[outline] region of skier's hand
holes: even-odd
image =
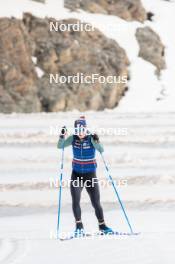
[[[62,127],[60,135],[60,138],[64,139],[66,134],[67,134],[67,129],[65,125],[64,127]]]
[[[95,143],[99,143],[100,142],[99,137],[98,135],[94,133],[93,135],[92,133],[92,137],[95,142]]]

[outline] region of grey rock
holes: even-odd
[[[82,9],[86,11],[94,13],[98,13],[114,15],[118,16],[125,20],[130,21],[136,20],[142,22],[146,20],[147,18],[147,14],[140,0],[65,0],[65,7],[73,11],[77,10],[78,9]]]
[[[25,28],[22,22],[16,19],[2,18],[0,20],[0,112],[8,113],[13,112],[36,112],[40,111],[40,103],[37,94],[36,80],[37,78],[34,66],[32,62],[31,55],[31,51],[30,42]]]
[[[30,37],[33,43],[33,56],[37,57],[38,66],[43,70],[45,74],[41,80],[38,80],[38,91],[43,108],[49,111],[53,111],[77,109],[82,111],[90,109],[99,110],[106,108],[113,108],[118,104],[126,88],[126,84],[101,84],[97,83],[93,84],[85,84],[79,83],[77,84],[67,83],[63,85],[57,84],[50,84],[48,81],[48,75],[51,73],[67,76],[72,76],[82,72],[85,76],[95,73],[105,76],[112,75],[124,75],[128,75],[127,67],[129,62],[125,52],[115,41],[107,38],[101,32],[97,30],[89,32],[82,31],[80,32],[70,31],[64,32],[60,31],[58,32],[46,30],[50,21],[55,22],[55,19],[40,19],[25,13],[23,21]],[[65,23],[73,24],[79,21],[74,19],[68,19],[70,20],[59,21],[60,24]]]
[[[159,72],[166,67],[165,56],[165,47],[162,42],[158,34],[155,32],[149,27],[146,27],[142,28],[138,28],[136,32],[136,37],[138,41],[140,47],[139,56],[143,58],[145,60],[151,63],[156,66],[157,70],[157,73],[161,73]]]
[[[47,2],[44,0],[30,0],[33,1],[43,3]]]

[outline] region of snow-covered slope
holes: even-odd
[[[175,113],[165,113],[154,114],[148,113],[143,114],[129,113],[116,113],[109,110],[95,113],[91,111],[86,114],[88,125],[107,128],[128,128],[128,133],[124,136],[100,136],[105,148],[105,157],[109,161],[111,174],[114,179],[125,178],[131,180],[126,187],[118,188],[134,230],[142,232],[140,236],[116,237],[102,237],[72,240],[63,242],[56,240],[58,189],[50,189],[49,178],[59,179],[59,171],[60,152],[55,148],[58,136],[51,134],[51,127],[55,127],[57,132],[64,123],[68,127],[73,126],[73,120],[80,114],[76,112],[58,113],[0,115],[1,130],[0,135],[0,206],[0,263],[7,264],[69,263],[73,264],[82,263],[86,264],[90,263],[131,264],[173,264],[175,260],[174,254],[175,234],[174,190],[175,168]],[[111,186],[101,189],[101,198],[105,214],[106,223],[114,229],[121,231],[129,231],[117,202]],[[71,209],[71,198],[69,189],[64,187],[62,195],[61,232],[71,232],[74,228],[74,221]],[[97,222],[88,197],[85,190],[82,194],[82,215],[85,228],[89,232],[97,232]],[[71,149],[65,148],[65,171],[63,179],[69,179],[71,166]],[[104,167],[98,155],[98,179],[105,178]]]
[[[149,206],[162,207],[172,206],[173,209],[175,204],[174,194],[175,172],[175,114],[136,114],[116,113],[111,110],[100,112],[87,112],[86,115],[89,129],[92,131],[91,127],[97,131],[102,127],[107,133],[107,129],[111,128],[110,131],[115,131],[114,135],[100,135],[101,142],[103,143],[105,150],[105,156],[110,165],[111,174],[116,181],[123,180],[128,180],[128,186],[120,188],[122,196],[131,208],[138,208],[141,206],[146,209]],[[0,144],[1,148],[0,161],[1,159],[0,168],[0,205],[13,206],[20,206],[34,207],[39,206],[48,207],[57,205],[57,188],[50,188],[50,180],[53,182],[58,179],[60,154],[56,147],[59,131],[61,126],[66,125],[69,131],[78,115],[77,112],[66,113],[34,114],[28,114],[0,115],[1,130],[0,135]],[[64,179],[67,180],[70,178],[72,154],[71,148],[66,148],[65,153],[65,169]],[[102,200],[104,204],[111,203],[115,200],[111,188],[102,188]],[[97,155],[98,163],[98,177],[104,180],[106,177],[103,164],[99,155]],[[71,199],[69,189],[65,187],[63,205],[70,205]],[[83,196],[83,202],[87,203],[89,199]],[[127,133],[120,133],[124,128]]]
[[[21,0],[6,0],[5,6],[3,0],[0,0],[1,7],[0,12],[0,16],[13,16],[21,18],[23,12],[30,12],[35,15],[41,17],[49,16],[57,19],[68,18],[72,17],[81,19],[82,21],[91,22],[96,27],[100,29],[107,36],[116,40],[126,51],[131,62],[130,70],[131,74],[131,80],[129,83],[129,90],[125,97],[120,104],[116,111],[175,111],[175,91],[174,87],[175,79],[175,47],[174,28],[173,26],[175,22],[175,1],[172,2],[160,0],[142,0],[144,7],[155,14],[153,22],[147,21],[143,24],[136,22],[127,22],[117,17],[97,14],[92,14],[82,11],[73,13],[63,7],[63,0],[47,0],[45,4],[38,3],[33,1],[27,0],[19,1]],[[166,48],[166,57],[167,69],[163,71],[161,77],[158,79],[155,74],[155,67],[149,63],[138,57],[139,48],[135,36],[136,28],[145,26],[148,25],[154,29],[160,36]]]

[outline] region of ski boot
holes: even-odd
[[[107,226],[106,226],[105,222],[101,222],[103,223],[99,223],[99,228],[101,236],[102,235],[110,235],[114,234],[114,231],[110,228]]]
[[[84,228],[82,222],[78,221],[76,223],[76,228],[74,232],[74,237],[83,237],[85,234]]]

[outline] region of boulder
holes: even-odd
[[[89,12],[95,13],[99,13],[112,15],[119,16],[119,17],[128,21],[134,21],[134,20],[138,21],[143,22],[147,19],[147,15],[146,11],[142,5],[141,1],[139,0],[88,0],[65,0],[65,7],[73,11],[80,9],[82,9]]]
[[[139,52],[139,56],[143,58],[145,60],[153,64],[157,69],[157,73],[161,73],[159,72],[166,67],[165,56],[165,47],[162,42],[158,34],[151,29],[151,28],[147,26],[148,27],[138,28],[136,32],[136,37],[138,41],[140,48]]]
[[[43,19],[40,19],[29,14],[25,14],[23,20],[24,24],[27,29],[28,33],[33,44],[33,54],[37,59],[37,66],[43,70],[44,74],[42,78],[38,80],[38,94],[44,110],[49,111],[54,111],[78,109],[82,111],[91,109],[96,110],[101,110],[105,108],[113,108],[118,104],[126,88],[126,83],[108,84],[101,84],[97,82],[93,84],[78,83],[52,84],[49,83],[49,73],[56,74],[60,76],[73,76],[80,72],[86,76],[96,73],[105,76],[111,75],[116,76],[128,76],[128,71],[127,69],[129,62],[125,52],[114,40],[109,39],[96,29],[90,32],[84,31],[52,31],[49,30],[49,22],[56,22],[56,20],[47,18]],[[61,24],[73,24],[81,22],[75,19],[69,19],[67,20],[57,21]]]
[[[0,112],[8,113],[13,112],[36,112],[40,111],[40,102],[38,98],[37,93],[36,81],[37,77],[35,72],[35,68],[32,62],[31,56],[32,56],[31,52],[30,41],[28,38],[28,34],[22,22],[16,19],[2,18],[0,20]]]
[[[41,3],[45,3],[45,0],[30,0],[33,1]]]
[[[129,62],[125,51],[113,40],[109,39],[96,29],[93,31],[73,31],[70,27],[70,31],[49,31],[49,22],[56,22],[56,20],[49,18],[38,18],[26,13],[22,21],[14,18],[0,18],[0,112],[7,113],[16,112],[63,111],[77,109],[83,111],[91,109],[96,110],[101,110],[105,108],[112,108],[118,105],[127,88],[127,84],[119,81],[118,83],[101,83],[97,82],[89,84],[85,83],[49,83],[49,76],[51,73],[60,76],[73,76],[80,72],[84,76],[95,74],[106,77],[110,75],[120,77],[128,78],[128,68]],[[81,23],[81,21],[73,19],[58,21],[59,24],[70,24]]]

